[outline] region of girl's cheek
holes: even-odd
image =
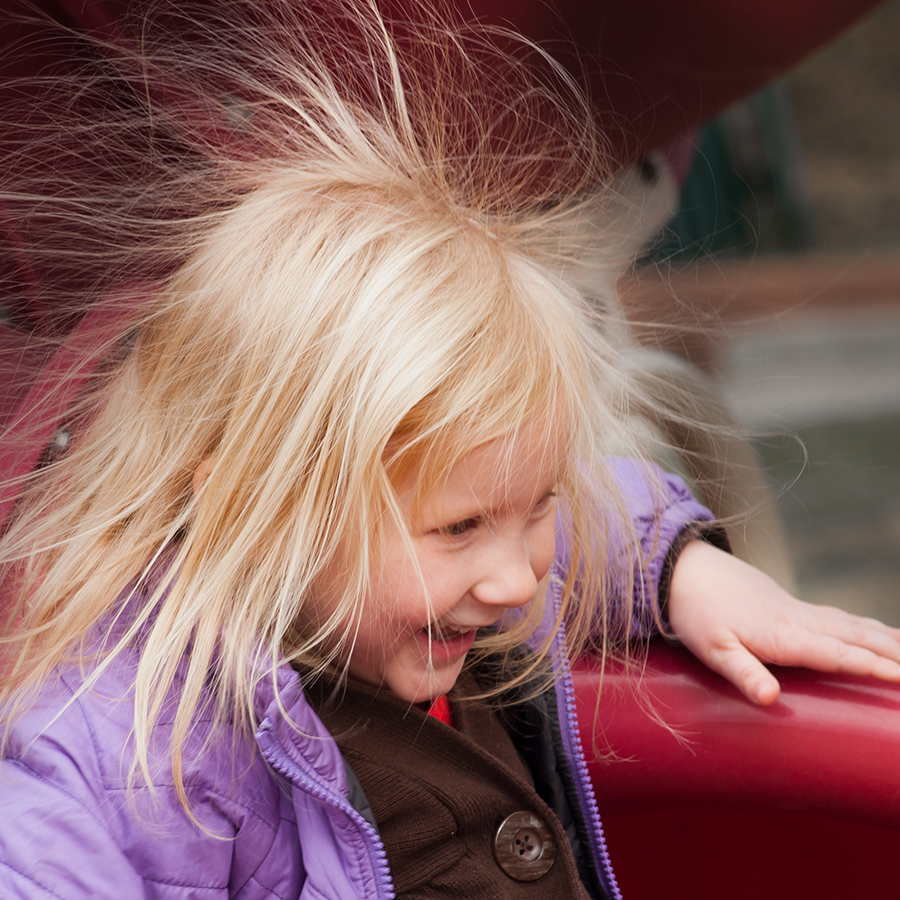
[[[554,560],[556,548],[556,537],[555,516],[550,516],[548,522],[541,522],[540,531],[532,553],[532,567],[538,581],[542,580],[548,573]]]

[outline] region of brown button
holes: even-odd
[[[557,851],[556,842],[549,828],[544,821],[532,812],[526,811],[517,811],[508,816],[499,826],[494,839],[494,854],[498,863],[505,873],[515,880],[524,882],[536,880],[542,876],[552,867]]]

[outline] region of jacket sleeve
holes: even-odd
[[[657,632],[660,625],[666,626],[665,616],[661,614],[661,603],[666,599],[660,593],[665,579],[667,590],[668,574],[667,567],[674,565],[679,550],[683,548],[687,538],[702,535],[724,549],[728,548],[727,539],[721,529],[708,525],[714,521],[713,513],[694,498],[682,479],[644,462],[615,458],[606,460],[624,500],[640,543],[640,554],[635,557],[627,554],[620,564],[635,568],[632,613],[627,629],[632,637],[645,637]],[[625,631],[625,622],[619,628]]]
[[[213,792],[214,783],[193,768],[185,772],[197,825],[175,800],[167,755],[155,768],[155,790],[129,784],[133,706],[124,685],[128,678],[117,679],[110,673],[90,691],[74,696],[80,673],[71,670],[45,682],[25,713],[14,724],[0,761],[0,897],[4,900],[135,900],[146,897],[218,897],[226,895],[238,826],[230,799]],[[211,766],[217,751],[210,750],[202,759]],[[210,840],[210,833],[223,836],[223,840]]]
[[[644,638],[657,632],[666,623],[660,607],[660,589],[666,579],[667,571],[685,538],[693,535],[694,530],[727,549],[727,540],[721,531],[710,524],[715,519],[710,510],[695,500],[682,480],[647,462],[621,458],[610,458],[605,460],[621,504],[627,512],[629,521],[617,521],[615,514],[610,515],[606,552],[608,563],[608,595],[605,599],[606,616],[601,616],[599,603],[596,629],[598,633],[604,629],[613,637]],[[564,567],[568,568],[568,550],[566,537],[558,535],[557,561]],[[630,598],[625,592],[626,584],[633,589]]]
[[[90,744],[91,736],[85,732],[81,747],[68,748],[47,735],[34,738],[20,731],[14,735],[6,756],[0,763],[0,897],[16,900],[117,900],[146,897],[145,885],[112,835],[109,823],[91,785],[92,773],[84,771],[84,743]]]

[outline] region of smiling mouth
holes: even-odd
[[[430,636],[433,641],[438,641],[443,643],[473,634],[477,629],[473,627],[464,627],[448,625],[436,622],[426,626],[421,630],[426,634]]]
[[[432,623],[419,630],[418,635],[423,648],[434,662],[458,659],[466,655],[474,642],[477,630],[474,626],[467,628],[436,623]]]

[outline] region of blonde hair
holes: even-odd
[[[197,17],[173,26],[171,9],[137,54],[116,46],[112,82],[126,99],[101,127],[75,126],[84,141],[117,139],[137,159],[150,154],[140,174],[124,164],[100,191],[58,197],[58,217],[77,213],[86,259],[98,269],[83,296],[109,291],[113,271],[154,279],[128,352],[110,360],[96,387],[75,411],[83,423],[72,449],[28,484],[0,554],[19,586],[6,639],[9,668],[0,693],[14,716],[34,687],[62,662],[94,660],[95,676],[138,639],[142,645],[135,685],[136,765],[150,782],[149,747],[165,698],[180,683],[171,753],[184,803],[179,760],[197,708],[207,697],[214,669],[216,715],[235,728],[253,728],[253,688],[287,659],[320,668],[333,660],[335,631],[365,600],[367,574],[385,517],[400,515],[390,478],[405,467],[421,466],[424,492],[473,449],[543,418],[565,442],[568,462],[559,488],[571,546],[571,566],[559,613],[575,646],[610,615],[607,606],[575,603],[575,579],[590,595],[629,604],[633,566],[624,565],[614,585],[606,565],[607,521],[623,512],[600,460],[605,438],[627,448],[628,376],[589,302],[571,286],[603,235],[592,233],[608,172],[588,108],[566,76],[537,50],[507,34],[445,28],[423,8],[414,27],[385,23],[369,2],[344,0],[322,21],[293,3],[268,3],[266,18],[248,1],[225,4],[213,34]],[[339,544],[351,548],[340,611],[311,634],[297,634],[297,617]],[[532,632],[542,611],[537,602],[506,646]],[[202,490],[194,491],[194,474],[205,460],[215,461]],[[84,224],[90,209],[104,221]]]

